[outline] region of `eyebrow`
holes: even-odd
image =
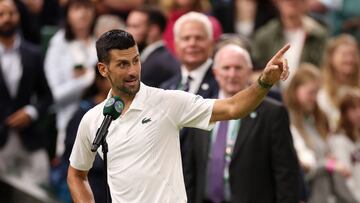
[[[115,61],[116,63],[121,62],[128,62],[131,60],[125,59],[120,59],[122,58],[119,59]],[[136,58],[140,57],[140,54],[136,54],[138,55],[134,56],[132,60],[134,60]]]

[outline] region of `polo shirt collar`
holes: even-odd
[[[141,82],[140,83],[140,88],[138,92],[136,94],[128,110],[143,110],[145,105],[146,93],[146,85]],[[111,88],[107,96],[107,99],[111,97],[112,97],[112,91]]]

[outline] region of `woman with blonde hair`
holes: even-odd
[[[339,105],[339,99],[343,94],[345,89],[353,87],[360,88],[360,62],[358,45],[356,39],[350,35],[346,34],[342,34],[329,41],[325,54],[324,61],[322,68],[323,72],[323,86],[318,95],[318,101],[321,108],[328,117],[331,131],[335,131],[340,118]]]
[[[291,130],[293,137],[295,148],[297,152],[299,160],[305,172],[305,176],[308,181],[311,195],[309,202],[326,202],[331,198],[346,198],[350,192],[347,190],[342,192],[334,192],[335,188],[335,184],[345,184],[344,177],[348,177],[348,170],[331,155],[328,144],[329,129],[326,117],[319,107],[316,98],[321,85],[320,76],[320,71],[314,66],[310,64],[301,64],[284,93],[284,99],[289,111],[290,116]],[[332,175],[336,175],[340,180],[340,182],[334,183]]]
[[[360,88],[349,90],[341,100],[339,107],[341,116],[340,119],[339,126],[335,135],[330,137],[330,147],[333,152],[336,159],[350,169],[351,176],[346,180],[346,183],[352,193],[359,203],[360,201],[360,137]]]

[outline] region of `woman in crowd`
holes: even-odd
[[[330,41],[326,50],[322,69],[323,71],[323,86],[318,95],[318,101],[319,105],[326,115],[329,120],[330,128],[333,132],[336,128],[340,117],[339,107],[338,109],[340,95],[344,94],[344,90],[350,87],[355,87],[360,88],[360,62],[358,45],[354,37],[347,34],[343,34]]]
[[[285,91],[284,99],[290,113],[291,129],[296,150],[301,164],[305,172],[305,176],[308,181],[311,195],[308,202],[327,202],[332,198],[344,199],[352,197],[348,190],[334,192],[335,188],[340,185],[344,184],[344,177],[349,177],[349,170],[346,168],[334,158],[329,149],[328,142],[329,130],[326,118],[318,106],[316,99],[321,84],[320,79],[320,73],[317,67],[310,64],[303,64],[298,69]],[[332,176],[332,175],[336,176],[336,182]]]
[[[346,180],[346,183],[352,193],[359,203],[360,201],[360,136],[360,89],[354,89],[348,91],[345,95],[341,101],[339,106],[341,115],[338,129],[336,134],[330,138],[330,147],[333,152],[336,159],[350,169],[351,176]]]
[[[94,6],[91,0],[69,0],[66,9],[66,16],[65,27],[56,33],[51,40],[49,45],[45,60],[45,70],[48,81],[53,94],[55,103],[54,108],[57,114],[57,126],[58,134],[56,151],[59,157],[63,153],[64,147],[65,129],[69,120],[77,108],[84,90],[92,84],[95,74],[93,68],[97,61],[95,46],[95,39],[93,36],[93,31],[95,19],[95,11]]]

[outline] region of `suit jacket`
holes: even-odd
[[[230,185],[232,197],[231,202],[238,203],[286,203],[294,203],[299,201],[299,167],[289,128],[289,121],[286,109],[274,100],[265,99],[256,110],[241,120],[239,132],[234,147],[232,157],[229,168],[230,178]],[[209,137],[210,132],[197,129],[192,129],[188,131],[191,142],[190,154],[184,154],[185,163],[184,170],[185,183],[189,202],[201,203],[205,197],[205,189],[207,165],[211,138]]]
[[[205,98],[213,98],[217,96],[218,89],[218,85],[213,74],[211,67],[209,67],[200,85],[199,89],[196,94],[197,94]],[[176,75],[171,78],[163,83],[160,87],[164,89],[168,89],[173,90],[177,89],[177,88],[181,82],[182,78],[181,71],[179,71]],[[207,88],[203,88],[206,87],[207,85]]]
[[[180,72],[180,63],[170,53],[165,46],[160,46],[150,53],[146,60],[142,62],[141,77],[141,81],[145,84],[149,86],[155,87],[159,87],[162,83],[171,78],[176,74]]]
[[[0,147],[4,146],[8,137],[8,128],[5,124],[6,118],[18,110],[27,105],[33,105],[38,112],[39,118],[46,113],[49,106],[53,101],[51,92],[46,80],[43,68],[43,63],[40,48],[26,42],[22,38],[19,50],[23,72],[19,84],[17,94],[14,99],[9,95],[8,89],[4,81],[4,76],[1,70],[0,73],[0,106],[3,108],[0,112]],[[20,135],[21,140],[26,149],[30,150],[34,150],[44,146],[43,134],[37,132],[37,123],[35,120],[29,127],[25,128],[18,132]]]

